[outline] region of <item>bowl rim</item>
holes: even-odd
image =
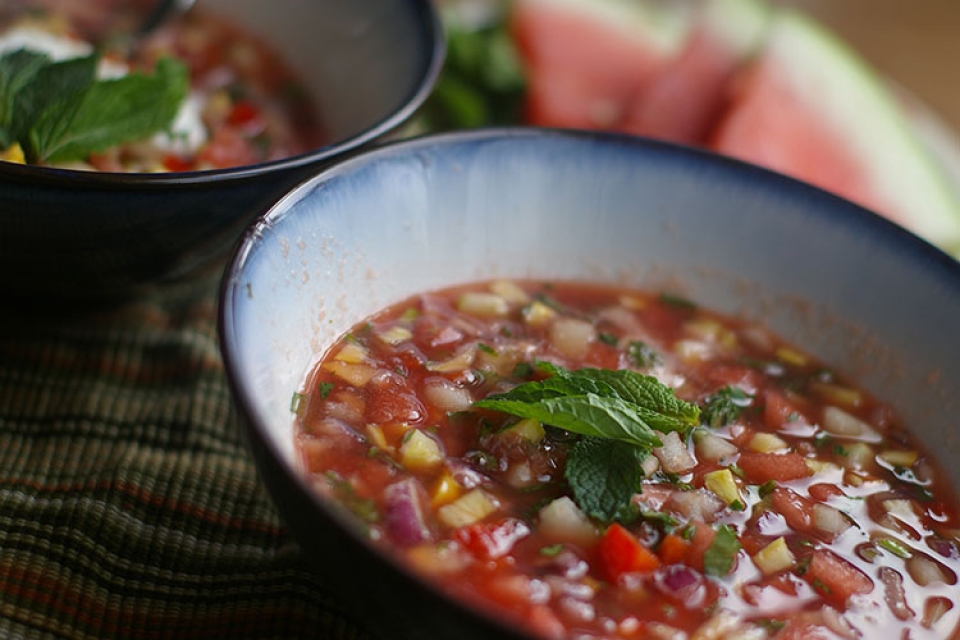
[[[399,106],[380,119],[354,134],[301,154],[261,163],[220,169],[159,173],[133,172],[108,172],[40,166],[0,161],[0,178],[8,177],[19,183],[39,183],[69,188],[159,188],[200,186],[216,183],[240,181],[300,168],[344,156],[389,133],[405,123],[422,105],[430,95],[443,67],[446,53],[446,42],[442,20],[432,0],[402,0],[417,19],[422,49],[427,54],[420,70],[420,76],[412,90],[404,97]]]
[[[742,180],[769,184],[768,189],[812,196],[818,202],[828,204],[831,211],[843,209],[848,222],[870,228],[883,237],[891,237],[898,250],[910,254],[910,260],[924,260],[923,271],[936,273],[955,282],[960,293],[960,261],[899,225],[868,209],[831,192],[767,168],[710,151],[660,140],[615,132],[509,126],[440,132],[391,142],[364,150],[320,170],[294,187],[260,214],[242,234],[226,264],[218,292],[217,332],[224,368],[244,432],[283,473],[293,487],[344,533],[382,563],[385,568],[406,577],[447,604],[497,629],[505,640],[533,638],[504,619],[494,618],[485,606],[447,593],[437,584],[406,565],[391,551],[363,537],[349,519],[311,487],[308,478],[291,465],[273,441],[270,428],[260,420],[251,400],[243,391],[250,388],[238,373],[240,343],[235,332],[234,301],[247,295],[241,274],[257,243],[262,241],[275,222],[290,212],[288,205],[325,183],[383,160],[417,152],[425,148],[458,146],[462,143],[519,139],[535,140],[550,139],[591,141],[604,145],[623,145],[642,155],[672,154],[694,160],[698,165],[728,166]]]

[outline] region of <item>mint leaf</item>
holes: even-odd
[[[735,531],[730,525],[723,525],[717,529],[716,535],[704,554],[704,572],[708,575],[716,577],[724,576],[732,570],[735,558],[740,549],[740,544]]]
[[[46,54],[20,49],[0,57],[0,149],[8,148],[18,139],[14,129],[15,99],[26,86],[28,86],[42,68],[50,63],[50,58]]]
[[[30,162],[40,162],[43,149],[53,140],[65,134],[70,126],[83,98],[94,84],[98,60],[96,55],[50,63],[39,70],[29,85],[25,86],[15,98],[13,120],[13,132]]]
[[[639,450],[635,447],[616,440],[591,437],[584,437],[572,446],[568,454],[565,476],[570,486],[574,501],[585,514],[607,524],[617,520],[624,522],[634,519],[638,510],[632,507],[632,497],[641,490],[644,475],[639,463]]]
[[[83,98],[68,127],[57,127],[50,131],[44,126],[37,134],[47,133],[47,143],[37,156],[42,162],[60,162],[84,158],[91,153],[100,152],[122,142],[143,139],[168,127],[172,122],[188,90],[189,82],[187,70],[183,64],[171,58],[159,60],[152,75],[132,73],[118,79],[96,82]]]
[[[145,138],[170,126],[189,88],[188,71],[182,63],[171,58],[161,58],[152,74],[132,73],[117,79],[99,81],[96,77],[99,55],[93,55],[54,62],[45,54],[21,49],[0,56],[0,149],[19,143],[30,163],[46,163],[85,159],[91,153],[103,151],[114,145]]]
[[[611,438],[647,448],[662,445],[655,432],[686,431],[699,422],[699,408],[676,397],[672,390],[654,378],[626,370],[610,370],[587,368],[571,371],[546,363],[538,363],[538,368],[553,374],[544,380],[524,383],[505,393],[492,395],[474,405],[479,408],[495,410],[525,418],[535,418],[544,423],[583,435]]]

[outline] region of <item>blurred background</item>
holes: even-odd
[[[790,0],[789,4],[802,7],[831,27],[892,79],[912,92],[943,118],[955,132],[960,133],[960,0]]]

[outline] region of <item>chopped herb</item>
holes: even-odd
[[[875,542],[878,546],[900,558],[905,559],[912,557],[910,549],[898,541],[890,538],[880,538]]]
[[[548,557],[556,557],[562,552],[564,548],[563,544],[548,545],[550,546],[541,547],[538,552],[540,555]]]
[[[290,412],[300,416],[300,412],[306,403],[304,401],[305,397],[302,393],[298,392],[294,392],[291,399],[290,408]]]
[[[832,442],[833,438],[830,434],[824,431],[820,431],[813,436],[813,445],[819,448],[828,444]]]
[[[317,387],[317,391],[322,399],[326,399],[334,388],[334,382],[320,382]]]
[[[678,308],[691,310],[696,308],[696,304],[688,299],[672,293],[663,292],[659,296],[660,302],[666,305]]]
[[[739,417],[743,410],[752,403],[754,396],[736,386],[725,386],[704,400],[701,416],[703,424],[716,428],[732,423]]]
[[[683,480],[679,474],[660,471],[657,471],[652,477],[655,482],[662,483],[667,483],[672,485],[682,491],[688,491],[693,490],[694,486]]]
[[[704,572],[708,575],[716,577],[724,576],[732,570],[735,559],[740,549],[740,544],[735,531],[730,525],[722,525],[717,529],[715,537],[704,553]]]
[[[821,580],[818,578],[814,578],[811,582],[811,586],[816,590],[826,595],[830,595],[832,593],[832,589]]]
[[[692,525],[688,525],[682,529],[679,533],[680,537],[688,542],[694,538],[696,532],[696,528]]]
[[[846,448],[840,445],[834,445],[833,450],[835,454],[846,458],[849,454]]]
[[[599,341],[603,343],[608,345],[615,346],[618,342],[618,337],[612,333],[604,332],[599,332],[598,337]]]
[[[493,356],[498,355],[495,349],[484,343],[478,343],[477,346],[478,350]]]
[[[777,483],[773,480],[769,480],[762,484],[758,486],[758,494],[762,499],[768,496],[777,488]]]
[[[736,499],[728,505],[732,511],[743,511],[746,509],[746,505],[740,500]]]
[[[404,322],[409,322],[414,320],[420,316],[420,312],[416,307],[411,307],[406,309],[400,317],[400,320]]]
[[[628,356],[635,366],[640,367],[647,367],[656,364],[660,361],[660,356],[642,341],[631,341],[628,346],[626,351]]]
[[[786,626],[786,622],[781,620],[769,619],[758,619],[756,623],[768,631],[774,633],[782,629]]]
[[[664,512],[647,510],[641,508],[639,512],[639,516],[642,520],[653,523],[658,523],[669,529],[676,527],[679,523],[676,519],[668,513]]]
[[[728,465],[728,467],[732,474],[742,479],[745,479],[746,475],[742,468],[735,464]]]
[[[329,471],[325,475],[330,486],[336,495],[338,502],[364,522],[371,523],[377,522],[380,518],[374,499],[360,497],[356,492],[355,487],[347,480],[335,472]]]

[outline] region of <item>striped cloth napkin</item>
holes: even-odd
[[[41,314],[4,311],[0,320],[0,638],[232,638],[318,638],[363,640],[370,637],[337,605],[335,577],[311,570],[281,524],[258,478],[230,398],[216,339],[215,279],[178,289],[166,290],[107,311],[49,310]]]

